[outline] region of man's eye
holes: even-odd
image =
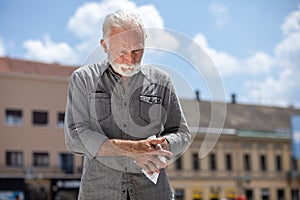
[[[135,54],[139,54],[141,51],[139,48],[138,50],[134,50],[133,53]]]
[[[127,53],[127,51],[125,50],[122,50],[118,51],[118,53],[119,55],[123,55]]]

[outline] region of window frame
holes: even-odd
[[[217,164],[217,155],[215,153],[211,153],[209,157],[209,167],[211,171],[217,171],[217,167],[218,169]]]
[[[50,165],[50,153],[46,151],[36,151],[32,152],[32,166],[37,167],[49,167]],[[41,162],[40,162],[41,160],[42,159],[45,159],[44,155],[45,157],[46,155],[46,161],[44,160]],[[36,156],[39,156],[37,159]],[[38,163],[42,163],[40,164]],[[42,157],[43,155],[43,158]]]
[[[65,116],[65,112],[63,112],[59,111],[58,113],[57,111],[57,124],[56,124],[58,128],[64,128],[64,122],[65,124],[64,120]],[[63,119],[61,122],[60,118],[62,114],[63,115]]]
[[[49,112],[46,110],[33,110],[32,113],[32,125],[35,126],[44,127],[49,126]],[[46,120],[45,118],[46,122],[44,123],[39,123],[35,121],[35,114],[46,114]]]
[[[23,110],[19,108],[6,108],[5,111],[5,122],[4,122],[6,126],[19,127],[23,126],[24,125]],[[16,116],[12,116],[12,118],[9,118],[9,114],[8,113],[9,111],[14,112],[20,112],[20,116],[19,117],[20,119],[13,118]],[[15,121],[21,121],[19,122],[15,123],[17,122]]]
[[[192,153],[192,167],[194,171],[196,171],[200,170],[200,161],[198,153]]]
[[[277,172],[279,172],[283,171],[283,167],[282,156],[280,155],[275,155],[275,168]]]
[[[260,170],[264,172],[268,170],[267,163],[267,156],[265,154],[261,154],[259,157],[259,160]]]
[[[244,170],[249,172],[250,171],[252,170],[251,159],[251,155],[247,153],[243,155],[243,163],[244,167],[243,165]]]
[[[24,165],[24,153],[20,150],[8,150],[6,151],[5,152],[5,165],[8,167],[18,167],[22,168]],[[16,157],[15,159],[12,159],[11,157],[13,153]],[[19,164],[19,159],[20,159],[20,163]],[[16,158],[19,157],[20,155],[20,157],[21,158]],[[8,161],[9,160],[11,161]],[[13,160],[15,161],[12,161]]]
[[[233,163],[232,154],[230,153],[226,153],[225,156],[225,165],[226,171],[230,172],[233,171]]]

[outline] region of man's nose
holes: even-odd
[[[133,51],[129,51],[127,52],[123,55],[124,61],[126,64],[131,65],[135,63],[135,53]]]

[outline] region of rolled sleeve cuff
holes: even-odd
[[[180,140],[177,139],[175,134],[175,138],[173,134],[171,134],[169,135],[163,136],[168,142],[170,146],[170,149],[174,156],[176,156],[182,153],[184,150],[181,144],[180,145]]]
[[[86,145],[87,150],[88,150],[92,157],[90,158],[92,159],[96,158],[99,150],[103,144],[108,138],[106,136],[99,134],[94,134],[94,135],[90,137],[88,141],[87,140],[85,147]]]

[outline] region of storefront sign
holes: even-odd
[[[79,188],[80,186],[80,181],[78,180],[58,180],[56,183],[57,188],[59,189],[63,188],[64,189]]]

